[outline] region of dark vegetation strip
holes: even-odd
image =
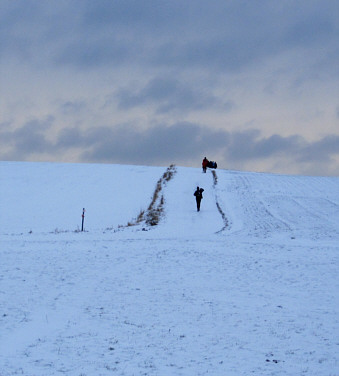
[[[218,201],[218,197],[215,193],[215,199],[217,208],[223,220],[224,224],[224,226],[216,233],[219,233],[223,231],[229,226],[229,222]],[[213,179],[213,186],[215,191],[218,183],[218,178],[216,173],[213,169],[212,173]]]
[[[175,165],[171,164],[167,169],[163,175],[158,181],[151,201],[146,211],[144,210],[141,211],[135,221],[128,222],[127,226],[131,226],[139,224],[145,221],[146,225],[151,226],[159,225],[158,224],[161,218],[164,214],[164,202],[165,202],[163,193],[163,189],[166,184],[171,180],[177,171]]]

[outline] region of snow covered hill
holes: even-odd
[[[338,316],[339,178],[290,176],[218,170],[203,174],[200,169],[175,167],[173,176],[165,180],[166,167],[0,162],[0,375],[207,375],[339,375],[338,354],[339,347]],[[200,212],[196,211],[193,193],[197,185],[205,189]],[[153,227],[145,223],[151,208],[158,208],[159,223]],[[85,232],[80,232],[82,208],[85,208]]]

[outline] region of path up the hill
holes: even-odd
[[[159,234],[164,233],[169,236],[169,229],[171,229],[170,234],[177,237],[203,237],[207,235],[215,233],[224,227],[224,222],[217,208],[215,191],[213,183],[213,177],[210,170],[205,174],[198,169],[192,169],[179,167],[172,180],[168,182],[164,188],[165,209],[165,214],[156,231]],[[201,211],[197,212],[195,198],[193,194],[197,186],[204,188],[203,197],[201,204]]]

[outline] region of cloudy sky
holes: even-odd
[[[240,170],[313,175],[339,175],[339,0],[333,0],[45,0],[0,0],[0,160],[111,163],[167,166],[173,162],[178,165],[200,167],[203,156],[217,161],[220,168]]]

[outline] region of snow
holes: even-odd
[[[0,375],[193,375],[339,375],[338,295],[339,205],[339,177],[304,177],[219,170],[202,173],[200,169],[177,167],[174,177],[162,185],[164,212],[157,226],[148,226],[143,222],[132,226],[140,212],[148,208],[158,181],[167,169],[163,167],[0,162]],[[205,189],[200,212],[196,211],[193,193],[197,185]],[[85,232],[80,232],[82,208],[85,208]]]

